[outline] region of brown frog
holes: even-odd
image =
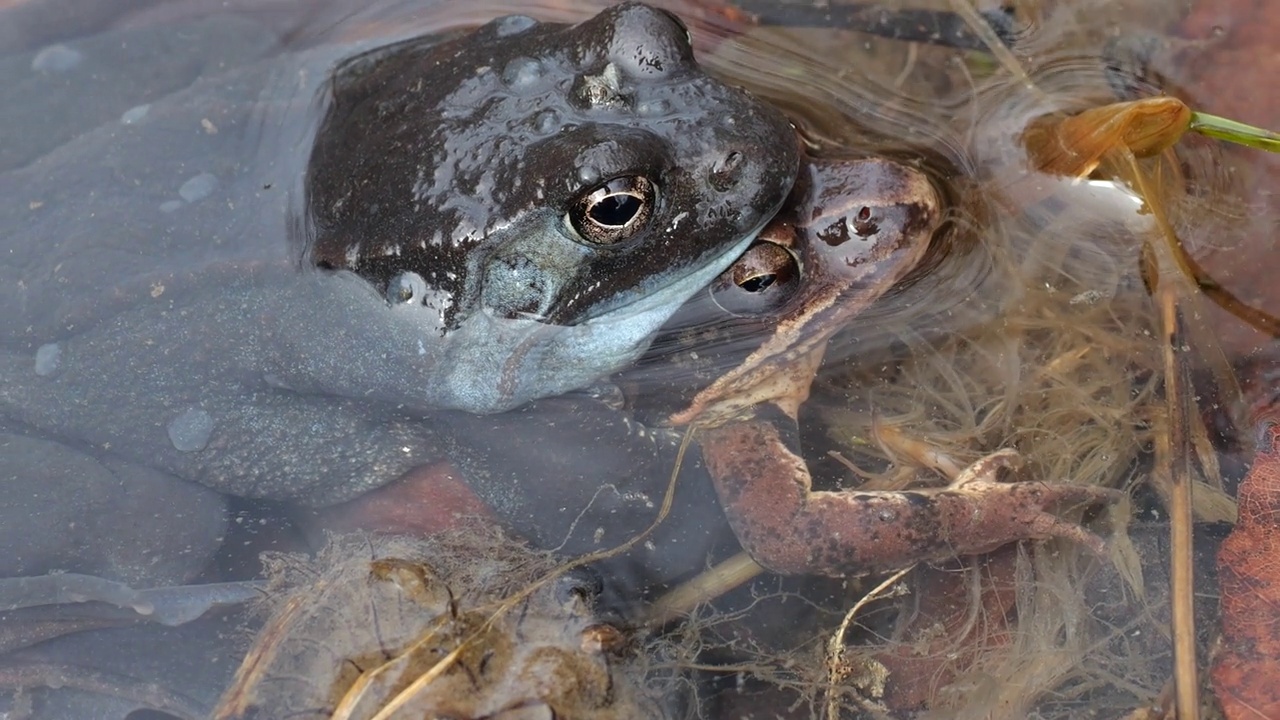
[[[849,575],[958,555],[982,553],[1021,539],[1064,537],[1101,551],[1102,541],[1084,529],[1047,511],[1053,505],[1104,502],[1119,496],[1115,490],[1045,482],[998,482],[997,473],[1015,463],[1017,452],[1004,448],[976,462],[947,487],[896,492],[812,491],[810,473],[796,442],[796,418],[831,336],[897,284],[920,263],[942,221],[940,197],[924,173],[887,159],[809,163],[787,206],[748,254],[723,276],[718,286],[746,294],[774,293],[761,314],[773,332],[739,364],[696,395],[685,409],[670,416],[671,425],[692,424],[721,503],[741,545],[758,563],[777,572]],[[740,303],[730,291],[717,301],[729,311]]]

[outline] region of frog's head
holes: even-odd
[[[541,24],[522,16],[499,19],[466,36],[443,44],[410,41],[355,58],[339,68],[307,173],[308,204],[315,230],[310,257],[321,268],[353,272],[376,288],[387,307],[388,321],[414,337],[403,350],[417,354],[424,344],[445,367],[433,375],[432,404],[488,412],[588,384],[630,362],[645,348],[651,335],[685,300],[730,265],[782,205],[796,177],[799,159],[794,130],[777,110],[709,76],[695,63],[686,28],[670,13],[625,3],[576,26]]]
[[[646,355],[619,380],[633,391],[641,419],[651,423],[715,425],[742,416],[769,401],[794,418],[830,337],[848,326],[907,278],[930,268],[940,244],[933,242],[946,217],[941,197],[927,173],[884,157],[815,159],[807,162],[788,203],[745,254],[675,315]]]

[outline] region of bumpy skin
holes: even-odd
[[[418,390],[403,367],[360,366],[345,374],[328,367],[312,371],[329,393],[349,384],[352,394],[480,412],[509,409],[534,398],[561,394],[629,364],[676,307],[727,267],[779,208],[795,177],[798,158],[790,126],[776,111],[704,75],[694,61],[686,29],[664,12],[622,5],[578,26],[539,25],[521,16],[499,20],[461,40],[440,46],[412,40],[354,58],[337,71],[333,102],[321,126],[306,179],[315,234],[312,255],[328,266],[353,269],[380,289],[409,269],[421,276],[423,298],[402,307],[413,337],[387,348],[393,356],[404,354],[427,330],[431,374]],[[617,242],[586,242],[569,227],[575,199],[610,179],[646,177],[658,186],[652,215],[639,233]],[[383,320],[381,333],[401,332],[400,324]],[[450,83],[423,82],[438,76],[458,79]],[[432,119],[427,133],[418,118]]]
[[[785,198],[798,162],[789,126],[776,112],[704,75],[692,60],[684,29],[664,12],[623,4],[573,29],[508,19],[438,48],[416,40],[342,64],[353,48],[323,48],[206,80],[75,138],[27,167],[0,175],[0,306],[0,430],[9,443],[0,458],[0,576],[73,569],[138,582],[181,582],[200,568],[223,531],[219,492],[323,506],[350,499],[448,451],[436,410],[493,411],[589,384],[643,351],[649,335],[687,296],[727,265]],[[565,203],[615,174],[645,173],[659,189],[652,223],[628,241],[601,249],[567,240]],[[392,305],[381,291],[388,256],[401,257],[450,307]],[[361,104],[390,125],[375,129],[341,114]],[[510,306],[515,270],[537,291]],[[387,82],[378,81],[385,62],[395,67]],[[139,499],[138,477],[151,484]]]
[[[752,419],[706,430],[699,435],[704,456],[731,525],[745,550],[760,564],[783,574],[857,575],[924,562],[985,553],[1018,540],[1060,537],[1079,542],[1100,553],[1105,549],[1101,540],[1076,524],[1046,510],[1057,505],[1082,505],[1119,500],[1119,492],[1104,488],[1049,482],[1001,482],[997,472],[1016,463],[1016,452],[1003,450],[977,461],[947,487],[898,492],[812,491],[808,466],[779,428],[793,427],[794,420],[769,421]]]

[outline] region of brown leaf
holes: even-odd
[[[1280,406],[1271,405],[1263,415],[1259,443],[1253,466],[1238,490],[1239,521],[1220,549],[1218,559],[1221,595],[1222,643],[1210,669],[1213,685],[1227,719],[1280,718],[1280,684],[1275,683],[1280,674],[1280,625],[1277,612],[1280,605],[1280,449],[1277,445],[1280,434]]]
[[[1179,100],[1169,97],[1157,97],[1094,108],[1069,117],[1047,116],[1032,122],[1022,137],[1033,165],[1042,172],[1073,177],[1084,177],[1090,174],[1107,154],[1114,150],[1125,149],[1140,158],[1154,156],[1176,143],[1189,126],[1192,110]]]
[[[917,571],[915,594],[919,604],[900,630],[900,640],[876,655],[876,660],[889,670],[883,702],[893,710],[914,710],[927,707],[934,701],[934,692],[970,670],[983,657],[1010,647],[1010,616],[1015,610],[1016,597],[1015,578],[1017,546],[1009,545],[987,556],[964,561],[968,571],[921,566]],[[974,582],[980,583],[981,610],[978,623],[973,622],[972,594],[970,586]]]

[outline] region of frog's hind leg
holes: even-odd
[[[0,430],[0,577],[34,576],[52,572],[84,573],[139,586],[150,586],[186,583],[203,570],[217,551],[227,526],[225,501],[219,494],[160,472],[107,456],[94,456],[79,449],[44,438]]]
[[[996,474],[1017,456],[1011,451],[1001,451],[978,461],[946,488],[894,492],[812,491],[810,474],[803,458],[789,448],[780,430],[771,422],[755,419],[703,430],[698,434],[705,460],[726,513],[741,544],[758,563],[777,572],[845,576],[906,566],[912,563],[988,552],[1008,543],[1026,539],[1061,537],[1085,544],[1097,552],[1105,548],[1102,539],[1048,511],[1059,504],[1090,504],[1117,500],[1121,493],[1108,488],[1039,482],[996,482]]]

